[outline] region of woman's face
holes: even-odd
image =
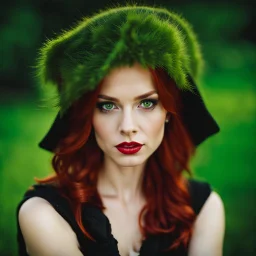
[[[131,67],[123,67],[114,69],[105,78],[98,96],[98,102],[93,114],[93,124],[96,140],[99,146],[104,153],[104,159],[113,162],[118,165],[123,167],[136,166],[144,163],[149,157],[159,146],[163,138],[166,115],[166,111],[158,100],[158,95],[151,77],[150,71],[137,64]]]

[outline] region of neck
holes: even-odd
[[[142,196],[142,183],[144,171],[145,164],[137,166],[131,167],[121,167],[116,165],[112,163],[109,163],[105,161],[102,166],[99,173],[98,180],[98,184],[97,188],[101,196],[105,198],[114,198],[119,200],[125,203],[125,204],[130,202],[137,198],[139,200]]]

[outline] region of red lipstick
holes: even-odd
[[[115,146],[121,153],[126,154],[133,154],[137,153],[142,147],[144,145],[136,142],[124,142],[122,143],[121,143]]]

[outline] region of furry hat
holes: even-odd
[[[49,133],[53,132],[58,125],[61,130],[57,133],[63,133],[63,124],[67,110],[73,103],[87,91],[95,89],[99,83],[113,68],[125,65],[133,65],[136,61],[144,67],[157,68],[163,68],[175,82],[182,92],[185,103],[184,121],[193,138],[193,130],[200,134],[194,141],[197,145],[210,135],[220,131],[218,126],[205,107],[196,84],[203,65],[200,48],[195,35],[190,25],[180,16],[165,9],[141,6],[126,6],[103,11],[89,18],[84,19],[70,30],[63,33],[55,39],[47,41],[40,51],[37,66],[37,73],[41,84],[52,84],[58,89],[58,103],[60,111]],[[42,141],[40,146],[52,151],[56,146],[59,136],[53,133],[51,137],[48,133],[48,141],[57,141],[50,147],[46,145],[47,137]],[[196,111],[196,115],[189,112],[191,106]],[[203,122],[206,127],[202,127]]]
[[[184,90],[189,90],[191,86],[188,81],[188,74],[196,81],[202,68],[202,61],[200,49],[196,37],[188,23],[181,17],[164,9],[156,8],[131,6],[112,9],[100,13],[90,18],[86,18],[71,30],[65,32],[55,39],[49,41],[42,47],[38,61],[37,70],[41,84],[52,84],[59,88],[59,105],[62,113],[78,98],[85,92],[89,90],[93,90],[99,83],[109,72],[113,68],[124,65],[131,65],[137,62],[146,67],[156,68],[159,67],[164,68],[176,83],[178,87]]]

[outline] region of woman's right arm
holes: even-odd
[[[79,246],[76,235],[72,229],[69,225],[55,210],[45,199],[37,197],[32,198],[27,200],[21,207],[19,211],[19,216],[18,216],[20,228],[26,244],[27,253],[32,256],[81,256],[83,255],[79,249]]]

